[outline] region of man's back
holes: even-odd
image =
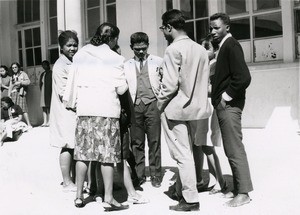
[[[200,45],[196,43],[186,36],[180,36],[166,49],[163,66],[163,84],[166,85],[166,88],[163,87],[160,93],[159,98],[160,98],[159,105],[166,106],[165,112],[168,119],[181,120],[194,120],[208,118],[211,112],[207,99],[209,72],[209,59],[206,50]]]

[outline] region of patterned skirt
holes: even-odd
[[[20,97],[19,92],[15,92],[11,93],[11,98],[14,103],[15,104],[20,106],[24,113],[28,113],[28,109],[26,100],[26,96],[21,96]]]
[[[104,117],[96,116],[79,116],[77,120],[77,124],[75,136],[74,160],[91,161],[96,161],[104,163],[117,163],[121,162],[121,153],[120,130],[119,119],[115,118]]]

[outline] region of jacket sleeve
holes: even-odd
[[[166,50],[162,66],[162,80],[160,86],[159,93],[157,97],[158,98],[157,105],[158,109],[162,112],[163,112],[165,108],[176,93],[178,89],[179,83],[179,74],[181,67],[181,56],[179,52],[175,49],[168,47]]]
[[[231,73],[231,78],[230,83],[225,92],[233,99],[237,97],[240,93],[246,90],[246,89],[249,85],[251,81],[251,78],[249,70],[244,59],[244,56],[243,51],[240,45],[238,44],[233,44],[230,48],[229,57]]]
[[[30,80],[28,76],[25,72],[22,72],[22,76],[23,76],[21,81],[20,79],[21,85],[22,86],[28,86],[30,84]]]

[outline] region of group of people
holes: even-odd
[[[177,162],[178,174],[171,197],[179,203],[169,207],[170,210],[181,211],[195,211],[200,209],[198,193],[205,185],[202,175],[203,153],[207,156],[210,171],[216,178],[216,185],[209,190],[211,195],[222,191],[225,197],[232,199],[225,204],[231,207],[236,207],[250,202],[249,192],[253,190],[247,158],[242,139],[241,117],[245,102],[245,92],[251,81],[250,73],[245,62],[241,45],[230,35],[230,20],[228,15],[221,13],[210,16],[210,35],[199,44],[190,39],[185,32],[185,19],[182,12],[174,9],[163,13],[161,30],[169,44],[163,58],[148,54],[149,40],[148,35],[143,32],[132,33],[129,43],[135,57],[125,62],[118,45],[119,31],[118,27],[109,23],[101,24],[88,44],[78,50],[78,38],[75,32],[68,30],[61,32],[58,38],[61,54],[53,68],[53,75],[50,120],[50,129],[51,145],[61,148],[59,161],[63,179],[63,191],[76,191],[75,207],[84,207],[85,203],[83,196],[85,189],[96,198],[101,197],[105,211],[123,210],[129,208],[128,204],[120,203],[113,197],[113,185],[114,165],[116,164],[128,194],[127,201],[137,204],[146,204],[149,200],[136,192],[135,187],[144,184],[148,178],[145,166],[145,148],[146,136],[149,150],[149,175],[153,188],[160,187],[162,178],[161,161],[161,131],[163,131],[171,156]],[[218,157],[213,146],[220,146],[222,141],[232,172],[234,189],[228,192],[228,183],[224,180]],[[88,180],[88,190],[84,186],[86,176]],[[207,138],[210,126],[212,137]]]
[[[4,65],[0,66],[1,103],[3,103],[1,106],[1,145],[6,139],[16,140],[23,132],[28,130],[32,128],[28,113],[28,108],[26,99],[27,95],[28,87],[30,84],[30,80],[26,72],[24,72],[18,62],[12,63],[10,69]],[[43,111],[43,122],[42,127],[49,127],[49,116],[51,99],[52,87],[52,72],[50,68],[50,63],[46,60],[42,62],[42,66],[44,70],[41,74],[39,84],[41,92],[41,96],[40,105]],[[11,110],[13,110],[13,114],[11,114]]]

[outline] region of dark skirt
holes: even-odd
[[[103,163],[117,163],[121,162],[121,149],[120,132],[119,119],[115,118],[104,117],[96,116],[79,116],[77,120],[77,124],[75,136],[74,160],[91,161],[97,161]]]

